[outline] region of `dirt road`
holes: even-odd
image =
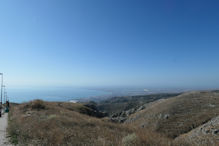
[[[0,146],[11,146],[13,145],[9,144],[8,139],[6,137],[6,133],[7,135],[6,130],[8,123],[8,113],[4,113],[0,119]]]

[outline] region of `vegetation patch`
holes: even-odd
[[[45,103],[41,100],[35,100],[30,103],[31,105],[31,107],[34,111],[34,109],[39,110],[44,110],[46,108]]]
[[[15,106],[12,106],[10,111],[8,132],[10,136],[11,141],[15,144],[22,145],[51,145],[55,146],[62,145],[89,145],[91,144],[96,146],[109,145],[121,145],[122,141],[122,138],[130,133],[133,133],[131,129],[122,125],[120,125],[108,122],[103,119],[99,119],[85,114],[80,113],[81,109],[85,108],[85,109],[89,108],[80,104],[74,103],[63,103],[53,102],[35,101],[30,102]],[[96,138],[99,137],[99,140]]]
[[[135,133],[133,133],[128,135],[122,139],[122,144],[125,146],[134,146],[132,145],[136,144],[137,140],[137,137]]]
[[[98,105],[95,103],[84,103],[50,102],[46,102],[39,100],[29,102],[18,105],[12,105],[9,114],[9,122],[8,131],[12,143],[19,145],[31,145],[35,146],[42,145],[49,145],[58,146],[62,145],[93,146],[158,146],[193,146],[194,144],[193,140],[194,139],[200,136],[193,132],[202,130],[202,134],[204,129],[196,129],[202,125],[210,122],[208,121],[219,115],[219,96],[218,92],[211,91],[213,92],[195,92],[185,93],[178,96],[165,99],[158,100],[145,104],[145,107],[140,110],[135,110],[136,112],[132,114],[127,113],[127,111],[123,111],[124,114],[129,116],[124,123],[114,123],[110,122],[109,117],[104,117],[99,116]],[[214,131],[210,132],[206,129],[206,133],[213,133],[213,141],[218,135],[218,127],[214,126]],[[119,103],[122,101],[129,102],[128,99],[120,99]],[[114,103],[113,101],[111,106],[116,107]],[[194,138],[189,140],[190,135]],[[203,135],[201,140],[206,139]],[[213,120],[217,122],[219,120]]]

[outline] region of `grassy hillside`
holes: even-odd
[[[62,145],[95,146],[173,146],[214,145],[216,146],[219,138],[219,132],[218,128],[219,122],[218,118],[219,114],[219,91],[208,91],[204,92],[192,92],[181,94],[177,96],[173,96],[173,94],[168,94],[159,96],[155,95],[147,96],[147,101],[145,96],[126,97],[110,99],[111,102],[107,103],[109,100],[104,102],[107,108],[112,109],[113,112],[125,109],[125,113],[133,104],[133,108],[140,105],[144,105],[144,109],[138,110],[133,114],[129,115],[124,123],[112,123],[110,119],[112,117],[103,117],[106,115],[98,110],[98,106],[94,103],[85,104],[75,103],[49,102],[45,102],[38,100],[18,105],[13,105],[9,115],[9,124],[8,131],[12,142],[21,145],[37,145],[54,146]],[[127,107],[128,103],[132,105]]]
[[[93,116],[96,116],[96,111],[81,104],[75,103],[45,102],[37,100],[31,102],[12,106],[9,115],[9,125],[8,130],[10,137],[12,143],[20,145],[49,146],[71,145],[82,146],[142,146],[153,145],[157,146],[161,145],[168,146],[171,141],[167,138],[158,133],[150,131],[144,132],[136,129],[131,126],[119,124],[112,123],[106,118],[98,118]],[[160,138],[158,142],[156,138]]]
[[[137,127],[145,129],[145,131],[149,129],[154,130],[167,136],[171,138],[174,138],[182,134],[186,133],[195,128],[207,122],[213,118],[219,115],[219,95],[218,91],[213,91],[211,92],[193,92],[182,94],[176,97],[171,98],[157,101],[148,105],[147,108],[141,111],[130,116],[126,123],[127,124],[133,125]]]
[[[178,93],[169,94],[167,93],[162,93],[164,94],[159,94],[145,95],[133,96],[129,96],[115,97],[99,102],[97,105],[98,110],[108,113],[110,115],[119,113],[123,111],[129,110],[130,109],[139,107],[145,104],[145,103],[149,103],[160,99],[164,99],[172,97],[179,95]]]
[[[86,107],[80,104],[68,103],[53,103],[43,102],[38,100],[32,102],[12,107],[12,111],[10,113],[9,129],[8,130],[12,138],[11,138],[14,143],[35,145],[46,145],[44,146],[53,145],[90,145],[92,142],[92,145],[120,145],[122,138],[126,136],[130,133],[133,133],[127,128],[123,128],[123,126],[111,123],[86,115],[92,113],[92,111]]]
[[[219,145],[219,115],[208,122],[200,126],[185,134],[181,135],[175,139],[175,142],[179,143],[180,142],[184,142],[188,143],[192,145],[198,146],[200,145],[217,146]]]

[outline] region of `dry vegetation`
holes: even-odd
[[[219,144],[219,115],[208,122],[196,128],[185,134],[181,135],[174,140],[177,142],[182,141],[186,141],[187,143],[191,143],[193,145],[203,145],[214,146],[218,146]]]
[[[73,145],[71,144],[78,145],[121,145],[121,139],[126,136],[132,131],[120,125],[119,126],[115,124],[106,122],[100,119],[95,118],[84,114],[78,113],[84,110],[83,108],[87,109],[80,104],[68,103],[49,103],[38,100],[29,103],[23,104],[13,107],[10,113],[9,132],[12,137],[12,141],[21,145],[25,144],[40,145]]]
[[[97,104],[98,109],[101,111],[109,113],[109,115],[110,115],[122,112],[122,111],[127,110],[134,108],[139,107],[145,104],[145,103],[149,103],[160,99],[165,99],[179,95],[179,93],[160,93],[158,94],[145,95],[129,96],[115,97],[101,101]]]
[[[112,123],[106,118],[97,118],[99,113],[93,109],[78,103],[45,102],[40,100],[36,100],[31,102],[13,106],[9,114],[9,126],[8,130],[11,137],[11,141],[20,145],[43,145],[47,146],[54,145],[59,145],[104,146],[112,145],[115,146],[158,146],[193,145],[193,141],[185,140],[190,135],[190,131],[206,123],[213,118],[219,115],[219,92],[193,92],[191,93],[187,93],[174,97],[168,99],[164,99],[150,103],[145,109],[134,114],[123,124],[116,123]],[[216,132],[215,138],[219,138]],[[192,131],[193,135],[193,140],[195,135]],[[177,138],[181,136],[182,138]]]
[[[163,100],[157,101],[149,105],[146,109],[131,116],[126,122],[126,124],[134,126],[138,128],[144,129],[144,131],[148,131],[150,129],[157,132],[167,136],[172,139],[173,139],[198,127],[199,126],[204,124],[213,118],[219,115],[219,93],[216,91],[212,92],[192,92],[183,94],[176,97]],[[219,138],[218,136],[215,138]]]
[[[46,146],[65,145],[102,146],[106,146],[111,145],[118,146],[122,145],[127,146],[136,145],[159,145],[163,143],[167,144],[167,142],[163,142],[153,139],[159,135],[152,132],[143,133],[125,125],[117,124],[109,122],[106,118],[99,119],[99,118],[88,116],[87,113],[90,114],[92,110],[80,104],[72,103],[68,103],[44,102],[40,100],[36,100],[31,102],[19,105],[13,106],[9,115],[9,126],[8,131],[11,136],[11,140],[14,144],[23,145],[44,145]],[[145,139],[145,137],[149,137],[150,135],[151,139]]]

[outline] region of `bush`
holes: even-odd
[[[135,145],[137,141],[137,137],[135,133],[131,134],[130,134],[123,138],[122,140],[122,144],[125,146],[131,146]]]
[[[45,103],[41,100],[35,100],[31,102],[31,107],[32,109],[41,110],[46,108]]]

